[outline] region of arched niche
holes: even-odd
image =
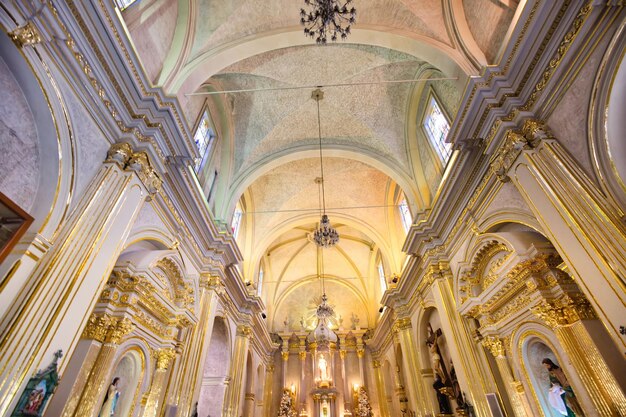
[[[607,195],[616,205],[623,217],[626,208],[626,142],[623,135],[626,130],[626,119],[623,114],[626,107],[626,56],[624,52],[626,48],[626,20],[619,27],[609,45],[603,58],[594,84],[588,118],[589,143],[596,173],[600,179],[599,183]]]
[[[202,382],[198,403],[198,411],[199,415],[212,415],[217,416],[221,415],[229,370],[231,354],[231,347],[230,336],[227,323],[223,317],[215,317],[206,357],[203,367]]]
[[[143,379],[144,370],[146,366],[144,354],[140,348],[136,347],[131,347],[120,355],[113,369],[111,380],[115,378],[120,378],[117,384],[117,389],[120,393],[115,410],[114,417],[130,417],[136,415],[137,407],[140,397],[141,383]],[[108,384],[112,383],[109,380]]]

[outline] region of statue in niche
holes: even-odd
[[[301,316],[300,322],[301,330],[301,331],[305,332],[307,328],[307,324],[305,319],[304,316]]]
[[[549,379],[551,386],[548,393],[548,398],[551,405],[562,415],[570,417],[577,416],[585,416],[579,404],[571,386],[563,370],[550,359],[548,358],[543,358],[542,365],[549,371]]]
[[[286,332],[290,330],[290,320],[288,316],[287,316],[284,321],[283,323],[284,325],[284,329]]]
[[[320,378],[322,381],[326,381],[330,380],[329,374],[328,371],[328,367],[327,362],[323,354],[321,354],[318,360],[318,367],[320,371]]]
[[[441,328],[436,330],[437,331],[433,331],[429,323],[429,336],[427,339],[426,343],[429,349],[432,368],[436,375],[440,377],[442,383],[447,384],[448,380],[442,358],[438,343],[439,336],[440,338],[442,334]]]
[[[433,384],[433,388],[435,389],[438,403],[440,412],[440,414],[449,415],[453,415],[452,408],[450,404],[449,399],[445,392],[446,386],[438,374],[435,374],[435,381]]]
[[[115,377],[110,385],[109,385],[105,399],[99,413],[99,417],[108,417],[112,416],[115,412],[120,394],[117,388],[117,385],[120,379],[119,377]]]

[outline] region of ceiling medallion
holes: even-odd
[[[315,39],[316,43],[321,44],[327,44],[328,37],[333,42],[340,38],[344,41],[351,30],[351,25],[355,23],[356,11],[355,7],[348,7],[352,2],[352,0],[347,0],[343,2],[340,0],[304,0],[305,4],[309,9],[308,14],[303,7],[300,12],[301,17],[300,22],[304,27],[304,31],[305,35]]]
[[[318,247],[328,248],[334,246],[339,240],[339,235],[336,229],[331,226],[330,221],[325,211],[325,198],[324,177],[323,164],[322,147],[320,114],[319,103],[322,98],[323,100],[323,91],[318,88],[312,92],[312,97],[317,103],[318,132],[319,142],[320,168],[320,177],[314,181],[320,185],[320,210],[322,215],[319,226],[313,233],[313,240]]]

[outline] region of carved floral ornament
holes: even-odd
[[[596,319],[597,316],[593,308],[583,294],[579,294],[565,295],[556,299],[544,301],[531,309],[534,314],[552,328],[574,324],[578,321]]]
[[[161,188],[162,182],[150,162],[147,153],[143,151],[135,152],[130,144],[125,142],[120,142],[112,145],[107,153],[107,157],[104,163],[115,163],[122,169],[135,172],[151,194],[159,192]]]
[[[500,338],[492,336],[487,336],[481,341],[482,345],[488,349],[492,354],[495,357],[505,356],[505,348],[503,342]]]
[[[158,350],[154,352],[156,363],[156,369],[167,369],[170,365],[173,359],[175,358],[176,354],[175,350],[171,348],[164,348]]]

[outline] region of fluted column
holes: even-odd
[[[365,348],[364,344],[363,343],[362,337],[357,337],[357,341],[356,350],[357,356],[359,363],[359,370],[360,384],[365,384],[364,364]]]
[[[265,380],[263,394],[263,417],[271,417],[272,399],[273,392],[274,374],[275,366],[272,359],[270,360],[266,368],[265,375]]]
[[[298,395],[298,402],[297,407],[300,408],[302,404],[306,401],[305,387],[306,367],[306,362],[307,352],[303,349],[305,348],[304,344],[301,344],[301,349],[299,353],[301,374],[300,385]]]
[[[521,397],[525,394],[519,392],[519,381],[515,380],[507,359],[505,355],[505,348],[502,340],[496,337],[487,337],[483,339],[482,343],[491,353],[494,357],[496,361],[500,375],[503,381],[514,412],[516,417],[528,417],[533,416],[525,406],[525,400]]]
[[[185,340],[179,343],[179,348],[182,352],[175,375],[176,386],[171,391],[168,401],[168,407],[178,409],[177,416],[186,416],[192,412],[194,402],[198,399],[201,387],[203,368],[208,350],[208,342],[211,334],[215,316],[215,312],[219,303],[219,294],[226,292],[219,277],[203,273],[200,278],[200,306],[198,315],[199,320],[192,329],[186,329]]]
[[[408,395],[411,406],[419,416],[425,415],[433,412],[430,402],[427,400],[429,397],[425,390],[420,376],[420,368],[418,362],[418,352],[413,339],[411,322],[410,317],[401,317],[394,322],[393,331],[395,333],[402,350],[403,366],[405,370],[406,381],[408,388]]]
[[[95,328],[86,327],[88,332],[94,331],[94,335],[87,335],[88,338],[98,338],[104,335],[103,339],[104,343],[101,348],[95,363],[90,373],[78,404],[73,415],[77,417],[93,417],[97,416],[106,391],[111,382],[111,375],[113,371],[113,364],[115,359],[119,344],[127,334],[131,332],[134,326],[128,317],[118,318],[104,315],[97,317],[92,316],[91,322],[95,324]]]
[[[454,297],[451,272],[447,263],[440,262],[436,267],[437,271],[431,271],[433,281],[432,290],[436,305],[440,315],[442,329],[448,340],[447,348],[456,366],[457,377],[462,390],[465,388],[470,394],[471,402],[478,415],[489,415],[489,408],[485,395],[488,391],[487,384],[490,378],[480,365],[480,359],[478,355],[478,349],[466,328],[461,321],[461,317],[456,311],[456,302]]]
[[[146,153],[134,152],[129,144],[116,144],[111,147],[105,162],[59,230],[50,249],[39,261],[32,271],[23,290],[23,301],[18,305],[5,299],[6,295],[0,294],[0,311],[9,306],[13,309],[3,315],[0,324],[0,356],[2,360],[0,371],[0,415],[5,415],[12,401],[22,390],[30,375],[48,361],[54,351],[62,348],[66,358],[70,357],[96,301],[95,295],[100,293],[145,198],[152,192],[157,192],[161,184],[149,162]]]
[[[232,356],[229,375],[230,375],[230,380],[226,390],[223,411],[223,417],[239,417],[240,405],[240,401],[242,389],[243,376],[246,366],[246,357],[248,350],[250,338],[252,337],[252,330],[250,326],[246,325],[238,325],[233,352]]]
[[[158,415],[161,409],[163,403],[161,400],[166,379],[167,371],[176,355],[174,349],[168,348],[164,348],[155,352],[156,365],[149,393],[147,398],[146,405],[143,415],[145,417],[154,417]]]
[[[382,373],[381,364],[379,360],[373,360],[372,364],[374,372],[374,376],[379,399],[378,404],[379,402],[380,413],[381,417],[390,417],[387,400],[387,396],[385,388],[384,379]]]
[[[626,226],[619,214],[580,166],[559,143],[546,126],[537,121],[527,120],[520,131],[508,130],[505,142],[492,163],[492,171],[503,181],[512,181],[533,211],[544,232],[555,246],[584,293],[606,325],[611,336],[622,352],[626,351],[626,335],[620,334],[620,326],[624,325],[624,301],[626,297],[626,287],[623,273],[626,269]]]
[[[349,386],[346,376],[346,369],[345,362],[346,350],[344,349],[339,350],[341,365],[341,374],[343,383],[344,397],[344,410],[350,410],[351,397],[350,394],[352,392]],[[363,382],[361,381],[358,383],[363,384]],[[346,342],[342,342],[342,345]]]
[[[556,299],[546,300],[532,309],[533,313],[553,329],[561,345],[566,352],[591,398],[597,411],[602,415],[621,416],[626,416],[626,397],[596,346],[596,342],[590,333],[585,322],[595,320],[597,316],[590,304],[582,294],[578,297],[571,294],[562,296]],[[620,373],[624,369],[623,360],[622,365],[613,371]]]
[[[282,361],[282,378],[281,385],[284,389],[287,385],[287,379],[286,381],[287,373],[289,356],[289,343],[288,339],[284,340],[283,339],[283,344],[281,353]]]

